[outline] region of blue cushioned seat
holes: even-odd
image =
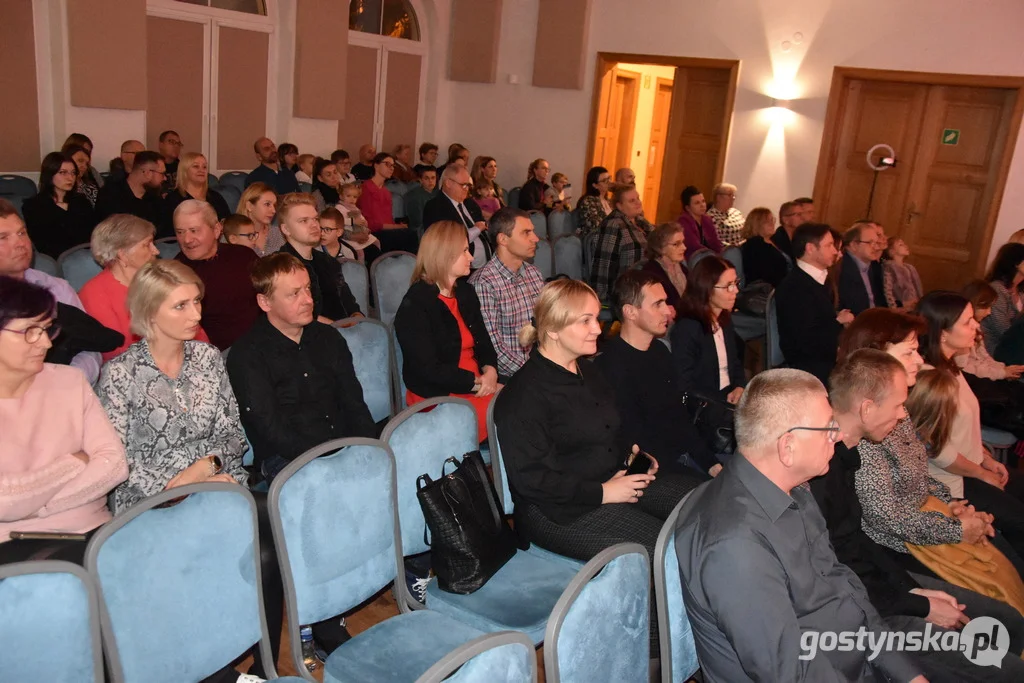
[[[222,192],[222,188],[229,186],[237,190],[239,194],[239,199],[246,187],[246,179],[249,173],[238,171],[232,171],[222,174],[218,181],[218,192]],[[237,204],[229,204],[229,208],[233,210]]]
[[[540,211],[533,210],[528,213],[533,224],[535,233],[540,239],[544,240],[548,239],[548,226],[547,219],[544,213]]]
[[[548,227],[548,236],[551,241],[556,241],[563,237],[574,235],[576,226],[574,215],[571,211],[554,211],[548,215],[547,219]]]
[[[556,274],[564,274],[573,279],[583,279],[582,245],[578,237],[570,235],[558,238],[554,244],[554,270]]]
[[[748,284],[746,281],[742,256],[742,252],[739,246],[733,245],[724,249],[721,256],[732,264],[737,273],[737,278],[741,288]]]
[[[659,632],[662,669],[662,683],[682,683],[692,677],[699,667],[692,627],[687,619],[675,542],[676,529],[679,523],[679,514],[690,493],[686,495],[677,505],[664,523],[656,543],[654,563],[654,580]]]
[[[646,550],[640,544],[624,543],[607,548],[589,561],[568,586],[553,610],[548,624],[545,642],[545,678],[550,683],[590,683],[594,681],[648,681],[649,657],[649,564]]]
[[[390,331],[392,344],[393,358],[393,364],[392,368],[396,410],[399,411],[403,410],[407,407],[406,392],[406,386],[403,374],[403,366],[404,358],[401,346],[398,340],[396,331],[391,326]]]
[[[369,270],[363,262],[351,259],[341,259],[341,266],[342,274],[362,312],[364,316],[370,316],[369,281]]]
[[[542,276],[546,279],[551,277],[554,273],[553,254],[551,244],[543,239],[537,243],[535,255],[533,259],[533,263],[540,271]]]
[[[225,201],[229,209],[232,213],[236,213],[242,194],[242,190],[233,185],[228,185],[220,184],[216,189]]]
[[[774,289],[768,295],[766,308],[765,331],[766,336],[765,341],[766,355],[765,370],[782,366],[786,363],[780,347],[778,324],[777,307]]]
[[[485,635],[466,643],[452,651],[424,673],[417,683],[439,683],[444,680],[450,683],[477,683],[483,681],[490,683],[537,683],[536,655],[533,643],[521,633],[508,631]]]
[[[57,261],[48,255],[35,251],[34,254],[31,268],[35,269],[55,277],[60,277],[60,273]]]
[[[411,277],[415,264],[415,255],[402,251],[384,253],[375,260],[371,267],[370,276],[376,304],[378,319],[388,325],[392,324],[398,309],[411,282]]]
[[[60,254],[57,260],[57,264],[63,278],[68,281],[76,292],[83,288],[84,284],[101,272],[102,268],[94,259],[88,242],[71,248]]]
[[[351,352],[356,375],[362,387],[364,400],[375,423],[384,420],[393,415],[393,391],[391,374],[392,360],[389,329],[382,322],[364,317],[357,317],[335,322],[339,332],[344,337]],[[351,325],[344,328],[340,325]]]
[[[171,237],[155,240],[154,243],[160,255],[159,258],[169,260],[175,258],[180,251],[180,246],[176,238]]]

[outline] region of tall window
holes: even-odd
[[[415,12],[407,0],[351,0],[349,29],[353,31],[416,41],[420,41],[420,30]]]
[[[180,2],[202,6],[265,16],[267,13],[265,0],[177,0]]]

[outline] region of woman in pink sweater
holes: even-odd
[[[10,277],[0,277],[0,458],[0,562],[23,559],[38,550],[38,542],[9,539],[12,531],[86,534],[112,518],[107,505],[107,494],[129,474],[124,447],[83,373],[75,367],[46,364],[44,358],[60,328],[54,321],[55,299],[46,289]]]

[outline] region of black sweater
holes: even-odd
[[[362,313],[342,274],[340,263],[328,254],[318,249],[313,250],[311,260],[306,260],[287,242],[279,251],[292,254],[302,262],[310,276],[312,297],[314,301],[314,318],[322,316],[334,321],[350,317],[357,313]]]
[[[828,377],[836,362],[839,335],[844,327],[837,321],[833,291],[829,283],[820,284],[797,265],[783,280],[776,290],[776,298],[780,347],[788,365],[815,374],[827,387]]]
[[[761,236],[755,236],[746,240],[741,247],[745,284],[761,281],[769,283],[773,287],[777,287],[789,271],[791,264],[787,254],[781,249],[768,243]]]
[[[82,194],[72,191],[65,194],[68,204],[67,210],[59,208],[52,197],[41,193],[23,201],[22,211],[29,236],[36,250],[57,259],[67,249],[90,241],[92,230],[96,223],[93,208],[88,199]]]
[[[579,372],[574,374],[544,357],[535,348],[529,359],[495,398],[494,415],[510,489],[519,515],[527,504],[535,504],[547,518],[559,524],[566,524],[600,505],[603,497],[602,484],[621,468],[628,448],[619,435],[620,419],[612,390],[599,369],[589,362],[579,361]]]
[[[473,373],[458,367],[462,345],[458,322],[444,302],[439,299],[439,290],[437,286],[420,281],[412,284],[404,297],[394,320],[395,331],[403,353],[403,377],[409,390],[420,397],[427,398],[472,392],[475,379]],[[458,281],[453,289],[459,312],[475,341],[474,355],[481,372],[486,365],[497,369],[497,359],[495,350],[483,322],[479,300],[473,288],[464,277]]]

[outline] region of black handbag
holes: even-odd
[[[737,295],[735,306],[736,310],[748,314],[760,317],[764,317],[766,313],[768,298],[773,289],[770,283],[759,280],[744,287]]]
[[[734,428],[734,416],[735,408],[730,404],[693,393],[685,393],[683,397],[683,402],[690,414],[694,425],[699,433],[713,453],[717,455],[724,455],[733,454],[736,449],[736,444]]]
[[[517,551],[517,538],[499,510],[496,493],[478,450],[464,455],[461,464],[454,456],[445,461],[440,478],[434,481],[426,473],[417,477],[417,495],[430,536],[431,562],[440,589],[449,593],[470,594],[482,587]],[[453,465],[453,472],[445,473],[449,464]]]

